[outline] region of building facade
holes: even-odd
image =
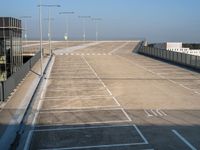
[[[5,80],[11,75],[19,69],[23,63],[23,59],[22,52],[23,54],[22,45],[22,29],[21,20],[16,19],[11,17],[0,17],[0,81],[4,81]]]
[[[167,50],[178,52],[184,53],[192,55],[200,56],[200,50],[198,49],[196,49],[184,48],[182,43],[180,42],[169,42],[165,43],[160,43],[154,44],[154,47],[157,48]]]

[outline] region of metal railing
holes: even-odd
[[[186,66],[191,68],[196,69],[199,71],[200,71],[200,56],[198,56],[187,54],[184,53],[171,51],[163,49],[154,48],[154,47],[143,46],[139,49],[138,53],[149,56],[161,59],[178,64]]]
[[[0,101],[4,101],[14,90],[17,86],[23,79],[25,77],[35,64],[40,58],[41,56],[40,52],[39,52],[24,64],[22,65],[18,71],[13,74],[5,81],[0,82]]]
[[[133,50],[134,53],[138,53],[139,51],[142,47],[144,43],[144,41],[140,41],[140,43],[139,41],[137,45]]]

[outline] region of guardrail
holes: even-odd
[[[140,41],[137,45],[133,50],[132,52],[137,53],[138,53],[140,49],[141,49],[144,44],[144,41]]]
[[[191,68],[196,69],[199,71],[200,71],[200,56],[197,56],[183,53],[179,52],[170,51],[168,50],[155,48],[146,46],[143,46],[139,49],[138,53],[149,56],[161,59],[178,64],[186,66]]]
[[[5,81],[0,82],[0,101],[4,101],[13,91],[17,86],[23,79],[28,73],[35,64],[40,58],[41,57],[41,53],[39,52],[24,64],[22,65],[18,71],[13,74]]]

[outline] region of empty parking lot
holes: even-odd
[[[45,75],[45,80],[36,98],[34,115],[30,114],[33,127],[28,130],[24,144],[24,149],[75,149],[80,150],[84,149],[95,150],[131,150],[136,149],[141,150],[150,149],[183,150],[194,149],[200,149],[200,101],[199,97],[200,93],[200,74],[173,65],[140,55],[131,52],[139,42],[132,41],[105,42],[91,43],[86,46],[75,48],[70,52],[66,49],[58,50],[53,53],[55,54]]]

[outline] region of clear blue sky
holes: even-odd
[[[57,13],[61,11],[73,11],[77,13],[70,18],[70,36],[74,39],[80,39],[82,35],[82,21],[76,16],[83,15],[89,15],[93,17],[99,17],[103,19],[100,23],[100,39],[130,39],[145,38],[150,41],[156,42],[167,41],[199,42],[200,42],[200,0],[42,0],[43,4],[60,4],[62,8],[53,8],[52,17],[56,19],[52,23],[53,36],[58,39],[58,38],[62,39],[64,34],[64,21],[62,16]],[[29,38],[37,38],[39,34],[38,27],[38,18],[39,14],[37,6],[39,4],[39,0],[1,0],[0,9],[0,16],[10,16],[17,17],[25,15],[30,15],[34,18],[28,20]],[[87,30],[87,37],[90,39],[94,39],[95,35],[95,23],[88,19],[86,28]],[[44,29],[44,36],[47,36],[47,21],[43,21]],[[47,18],[47,8],[43,8],[43,18]]]

